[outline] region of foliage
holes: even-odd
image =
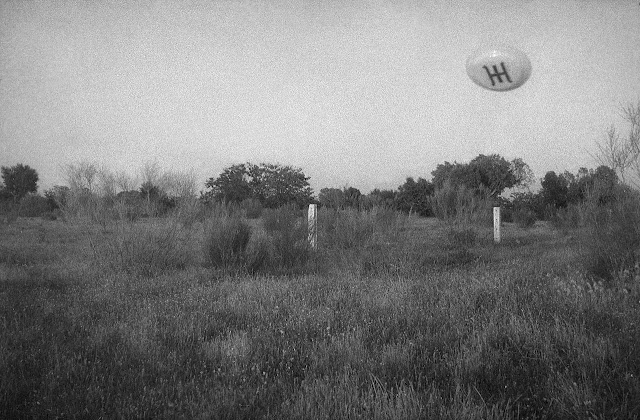
[[[497,197],[506,189],[527,184],[531,177],[531,170],[519,157],[511,162],[506,160],[498,154],[486,155],[481,154],[466,164],[445,162],[438,165],[432,173],[434,185],[436,189],[442,188],[446,182],[456,187],[464,186],[472,190],[485,189],[493,198]]]
[[[532,209],[524,207],[520,207],[513,210],[513,214],[512,215],[513,221],[518,227],[526,229],[530,228],[534,226],[537,219],[536,214]]]
[[[396,205],[397,209],[406,213],[412,213],[414,212],[424,217],[433,215],[429,199],[434,194],[434,184],[420,177],[416,182],[412,177],[408,177],[403,185],[399,186],[398,191],[395,197]]]
[[[340,209],[344,208],[345,204],[345,199],[343,190],[338,188],[324,188],[320,190],[318,198],[319,202],[322,207],[336,209]]]
[[[605,202],[601,200],[603,188],[608,188],[604,185],[597,185],[590,191],[584,206],[583,215],[584,222],[587,228],[587,238],[584,242],[588,251],[585,263],[587,270],[591,273],[604,279],[611,280],[620,272],[633,269],[640,260],[640,196],[638,192],[621,186],[615,188],[612,199]]]
[[[164,223],[160,226],[134,224],[124,221],[117,224],[111,234],[103,239],[96,235],[90,240],[95,260],[98,266],[110,271],[121,272],[148,277],[156,276],[172,270],[182,270],[194,263],[194,253],[188,241],[188,236],[185,236],[176,223]]]
[[[397,209],[396,202],[397,204],[397,191],[391,190],[387,190],[373,189],[366,197],[372,202],[373,206],[377,205],[383,207],[389,208],[393,208]]]
[[[223,170],[219,177],[210,179],[204,184],[209,190],[202,195],[202,199],[206,201],[234,202],[239,203],[249,198],[258,199],[266,208],[276,208],[292,203],[299,207],[303,207],[312,201],[312,191],[308,182],[309,178],[305,176],[301,169],[288,166],[263,163],[259,165],[248,163],[235,165]]]
[[[556,209],[567,207],[568,201],[567,197],[568,195],[568,188],[569,182],[565,176],[558,175],[553,171],[548,171],[541,182],[542,189],[541,192],[545,205],[549,205]]]
[[[263,216],[263,226],[270,241],[272,251],[270,256],[269,267],[272,272],[280,272],[303,268],[310,256],[310,251],[308,241],[306,220],[302,218],[299,210],[294,207],[287,206],[276,209],[266,209]]]
[[[70,193],[70,188],[65,186],[60,186],[56,185],[50,189],[44,191],[44,195],[48,202],[50,209],[53,210],[64,208],[66,204],[67,198]]]
[[[214,267],[229,268],[235,266],[240,266],[244,265],[245,253],[251,234],[251,227],[238,217],[225,215],[220,215],[217,217],[213,217],[208,220],[205,227],[205,252],[208,262]]]
[[[249,219],[258,219],[262,215],[263,209],[261,202],[256,199],[249,198],[244,200],[240,203],[240,207],[244,212],[245,217]]]
[[[447,181],[442,187],[435,190],[434,194],[430,199],[431,205],[436,217],[452,225],[485,225],[492,221],[492,216],[493,200],[488,192],[484,190],[475,191],[470,189],[465,186],[455,186]]]
[[[53,210],[50,206],[49,202],[46,198],[41,196],[37,194],[27,194],[20,199],[20,204],[19,217],[41,217],[49,213]]]
[[[448,227],[437,220],[412,218],[406,227],[414,241],[408,247],[427,262],[415,271],[402,270],[417,262],[374,236],[361,250],[368,270],[366,277],[337,266],[329,275],[243,275],[200,266],[187,259],[200,239],[196,232],[162,222],[151,226],[148,220],[126,225],[128,230],[96,235],[90,225],[81,226],[21,219],[0,234],[0,266],[4,277],[0,302],[2,374],[0,378],[0,418],[312,418],[395,419],[636,418],[640,408],[636,395],[640,385],[638,282],[618,286],[595,281],[581,271],[581,242],[559,237],[541,225],[534,234],[510,230],[524,241],[516,247],[474,244],[473,253],[443,249],[442,242],[433,240]],[[350,217],[374,218],[382,225],[389,215],[359,214],[350,209],[343,212]],[[249,241],[264,251],[270,242],[266,232]],[[93,253],[85,246],[90,238],[102,264],[87,264]],[[433,255],[451,256],[452,264],[433,265]],[[359,254],[342,250],[331,255],[330,264],[343,254],[351,257]],[[112,267],[117,255],[138,255]],[[588,201],[598,207],[614,206],[620,199],[604,204]],[[162,253],[168,243],[175,257]],[[113,254],[106,253],[110,243],[115,245]]]
[[[603,203],[610,201],[613,197],[612,194],[618,184],[618,177],[612,169],[602,165],[594,170],[592,169],[580,168],[576,175],[567,171],[559,175],[552,171],[547,172],[541,182],[542,188],[539,193],[539,201],[538,208],[547,208],[549,213],[547,216],[552,217],[561,209],[565,208],[569,205],[576,205],[581,203],[586,200],[587,195],[596,191],[599,195],[596,199]],[[538,210],[538,214],[542,213]]]
[[[37,172],[27,165],[22,164],[18,164],[11,167],[1,167],[1,171],[4,184],[4,190],[10,194],[15,202],[20,201],[23,197],[29,193],[35,193],[38,187],[37,183],[39,179]]]
[[[629,181],[637,186],[640,179],[640,99],[636,104],[630,103],[620,108],[623,119],[629,124],[629,130],[627,136],[621,136],[619,130],[613,125],[607,130],[605,142],[597,142],[598,152],[596,157],[602,165],[607,165],[620,178],[622,183],[625,184]],[[636,178],[631,181],[631,177]]]

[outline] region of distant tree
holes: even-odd
[[[13,198],[14,202],[18,202],[23,197],[30,192],[35,193],[38,187],[37,183],[39,179],[37,172],[27,165],[19,164],[11,167],[1,167],[1,171],[4,184],[4,188]]]
[[[605,142],[596,142],[598,150],[596,158],[601,164],[609,167],[617,174],[623,184],[627,184],[630,175],[635,177],[635,184],[640,183],[640,100],[635,104],[631,103],[621,107],[621,112],[623,119],[629,123],[629,131],[625,136],[621,136],[619,130],[613,125],[607,130]]]
[[[431,216],[432,214],[429,198],[434,192],[434,184],[420,177],[416,182],[412,177],[407,177],[404,184],[398,187],[398,191],[395,197],[397,209],[407,213],[416,213],[422,216]]]
[[[447,181],[453,189],[463,186],[479,193],[488,191],[491,196],[495,199],[506,189],[522,185],[527,185],[533,180],[533,173],[527,164],[522,159],[517,158],[510,162],[498,154],[486,155],[481,154],[466,164],[446,162],[438,165],[432,173],[435,188],[443,188]]]
[[[96,187],[100,170],[94,162],[82,161],[81,162],[69,164],[64,167],[64,171],[68,185],[70,188],[72,193],[79,193],[85,195],[91,195],[97,192]]]
[[[66,205],[67,199],[70,193],[69,187],[56,185],[50,189],[44,191],[44,195],[47,200],[50,210],[62,208]]]
[[[555,210],[566,207],[568,203],[569,181],[566,176],[558,175],[553,171],[548,171],[541,181],[542,188],[540,192],[545,206],[550,206]]]
[[[249,183],[252,188],[252,193],[266,208],[277,208],[289,204],[294,204],[300,207],[307,205],[313,200],[313,193],[308,181],[309,179],[300,168],[271,164],[263,163],[259,165],[247,165],[250,179]]]
[[[384,190],[374,189],[368,195],[372,197],[376,197],[378,202],[383,205],[390,207],[396,207],[396,198],[397,192],[393,190]]]
[[[0,202],[5,201],[11,201],[13,200],[13,196],[12,195],[4,186],[5,185],[0,185]]]
[[[324,188],[320,190],[318,198],[321,206],[327,208],[340,209],[344,207],[345,204],[344,191],[338,188]]]
[[[252,187],[249,182],[248,167],[244,164],[237,164],[224,169],[222,173],[216,178],[211,178],[205,183],[205,187],[211,189],[204,194],[206,200],[214,200],[222,202],[231,202],[240,203],[245,200],[252,197]]]
[[[361,192],[357,188],[351,187],[345,188],[344,187],[343,191],[345,206],[353,208],[359,208],[360,198],[362,196]]]
[[[514,186],[522,190],[529,191],[530,185],[536,181],[534,172],[532,170],[521,158],[514,158],[510,163],[510,169],[515,178],[516,182]]]
[[[476,174],[470,170],[469,165],[456,162],[452,163],[446,161],[442,164],[438,164],[436,168],[432,173],[432,182],[437,190],[444,187],[445,183],[449,183],[455,187],[464,185],[470,188],[479,184],[479,180],[476,178]]]
[[[249,198],[258,199],[265,207],[274,208],[293,203],[300,207],[308,204],[313,201],[312,192],[308,182],[309,178],[298,168],[273,164],[264,164],[256,165],[248,163],[230,166],[224,170],[218,178],[210,178],[204,185],[211,190],[203,194],[202,198],[206,201],[211,200],[240,203]]]

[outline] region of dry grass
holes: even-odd
[[[465,258],[449,245],[447,227],[432,219],[411,219],[396,227],[395,243],[382,250],[369,247],[376,240],[342,251],[343,257],[362,258],[355,263],[340,261],[338,253],[325,253],[327,270],[297,275],[248,275],[206,267],[204,251],[205,231],[199,222],[187,227],[160,220],[139,221],[124,230],[21,218],[2,229],[0,251],[0,418],[110,417],[145,418],[334,418],[353,419],[430,418],[434,419],[585,418],[632,418],[640,416],[640,289],[622,289],[589,280],[581,266],[583,255],[579,233],[564,236],[541,223],[525,231],[507,223],[503,229],[503,244],[493,245],[490,228],[478,228],[479,240],[467,249]],[[157,241],[169,232],[174,235],[168,251],[181,255],[183,243],[190,251],[181,264],[150,262],[144,254],[123,265],[108,250],[128,239],[159,252],[163,248]],[[375,270],[363,269],[367,257]]]

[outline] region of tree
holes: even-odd
[[[307,205],[313,200],[313,193],[308,181],[309,179],[305,175],[300,168],[263,163],[259,165],[247,164],[248,174],[250,179],[249,183],[253,197],[258,199],[265,207],[272,208],[277,208],[288,204],[293,203],[300,207]]]
[[[344,188],[343,190],[344,200],[347,207],[355,208],[359,208],[360,199],[362,195],[360,191],[356,188],[352,187]]]
[[[640,180],[640,100],[635,104],[630,104],[621,107],[621,117],[629,123],[629,130],[626,136],[622,137],[614,125],[610,126],[606,133],[606,141],[596,143],[598,150],[596,158],[601,164],[610,167],[618,176],[623,184],[627,184],[628,176],[633,174],[636,178],[635,183],[637,184]],[[629,174],[630,170],[636,173]]]
[[[64,169],[68,184],[72,193],[87,193],[90,195],[96,192],[96,188],[95,185],[100,171],[97,165],[94,163],[86,161],[82,161],[77,163],[68,164]]]
[[[35,193],[38,187],[37,183],[39,179],[37,172],[27,165],[19,164],[11,167],[2,167],[1,170],[2,176],[4,183],[4,188],[13,198],[15,202],[19,201],[22,197],[31,192]]]
[[[568,202],[568,190],[569,180],[564,176],[559,176],[553,171],[549,171],[545,175],[541,182],[542,189],[541,189],[540,193],[543,198],[543,201],[546,206],[551,206],[555,209],[563,208],[567,206]]]
[[[204,194],[206,200],[211,199],[226,203],[231,202],[239,203],[247,199],[252,197],[252,188],[249,182],[248,170],[245,164],[239,164],[225,168],[221,174],[216,178],[211,178],[205,183],[205,187],[211,190]]]
[[[428,216],[432,215],[429,197],[433,195],[434,191],[434,184],[420,177],[416,182],[412,177],[408,177],[403,185],[398,187],[398,192],[396,196],[397,209],[407,213],[412,213],[414,212],[422,216]]]
[[[308,182],[309,178],[299,168],[263,163],[259,165],[248,163],[235,165],[225,169],[218,178],[210,178],[204,185],[211,190],[203,194],[202,198],[206,201],[213,200],[240,203],[249,198],[257,199],[264,207],[275,208],[280,207],[286,204],[294,203],[300,207],[308,204],[313,200],[312,191]]]
[[[480,155],[472,160],[469,164],[470,170],[476,174],[475,178],[478,182],[478,185],[470,185],[471,188],[478,189],[483,185],[492,197],[496,198],[506,189],[516,186],[521,181],[515,177],[514,168],[519,165],[512,164],[496,153],[488,156]],[[520,165],[526,165],[520,160]]]
[[[495,199],[506,189],[530,183],[533,178],[533,173],[527,164],[522,159],[517,158],[510,162],[498,154],[486,155],[481,154],[466,164],[446,162],[438,165],[432,173],[435,188],[440,189],[444,187],[445,183],[449,183],[453,188],[466,187],[476,192],[487,191]]]
[[[396,198],[397,192],[393,190],[387,190],[373,189],[369,194],[370,197],[375,200],[380,204],[390,207],[396,207]]]
[[[343,208],[345,203],[344,194],[342,190],[338,188],[324,188],[320,190],[318,198],[321,206],[328,208],[339,209]]]

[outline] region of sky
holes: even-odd
[[[509,160],[521,157],[540,179],[548,170],[576,172],[580,167],[597,167],[593,156],[611,123],[625,131],[619,107],[640,100],[640,3],[636,0],[584,0],[366,1],[352,0],[242,1],[63,1],[0,1],[0,166],[27,164],[38,171],[40,191],[65,182],[61,166],[88,160],[112,170],[136,175],[145,163],[154,161],[169,171],[194,171],[203,190],[205,181],[231,165],[245,162],[289,165],[303,169],[316,194],[324,187],[355,187],[365,193],[374,188],[395,189],[408,177],[431,179],[431,172],[442,162],[467,162],[479,154],[497,153]],[[471,52],[499,44],[521,49],[532,63],[532,76],[521,88],[506,92],[494,92],[477,87],[466,74],[465,63]]]

